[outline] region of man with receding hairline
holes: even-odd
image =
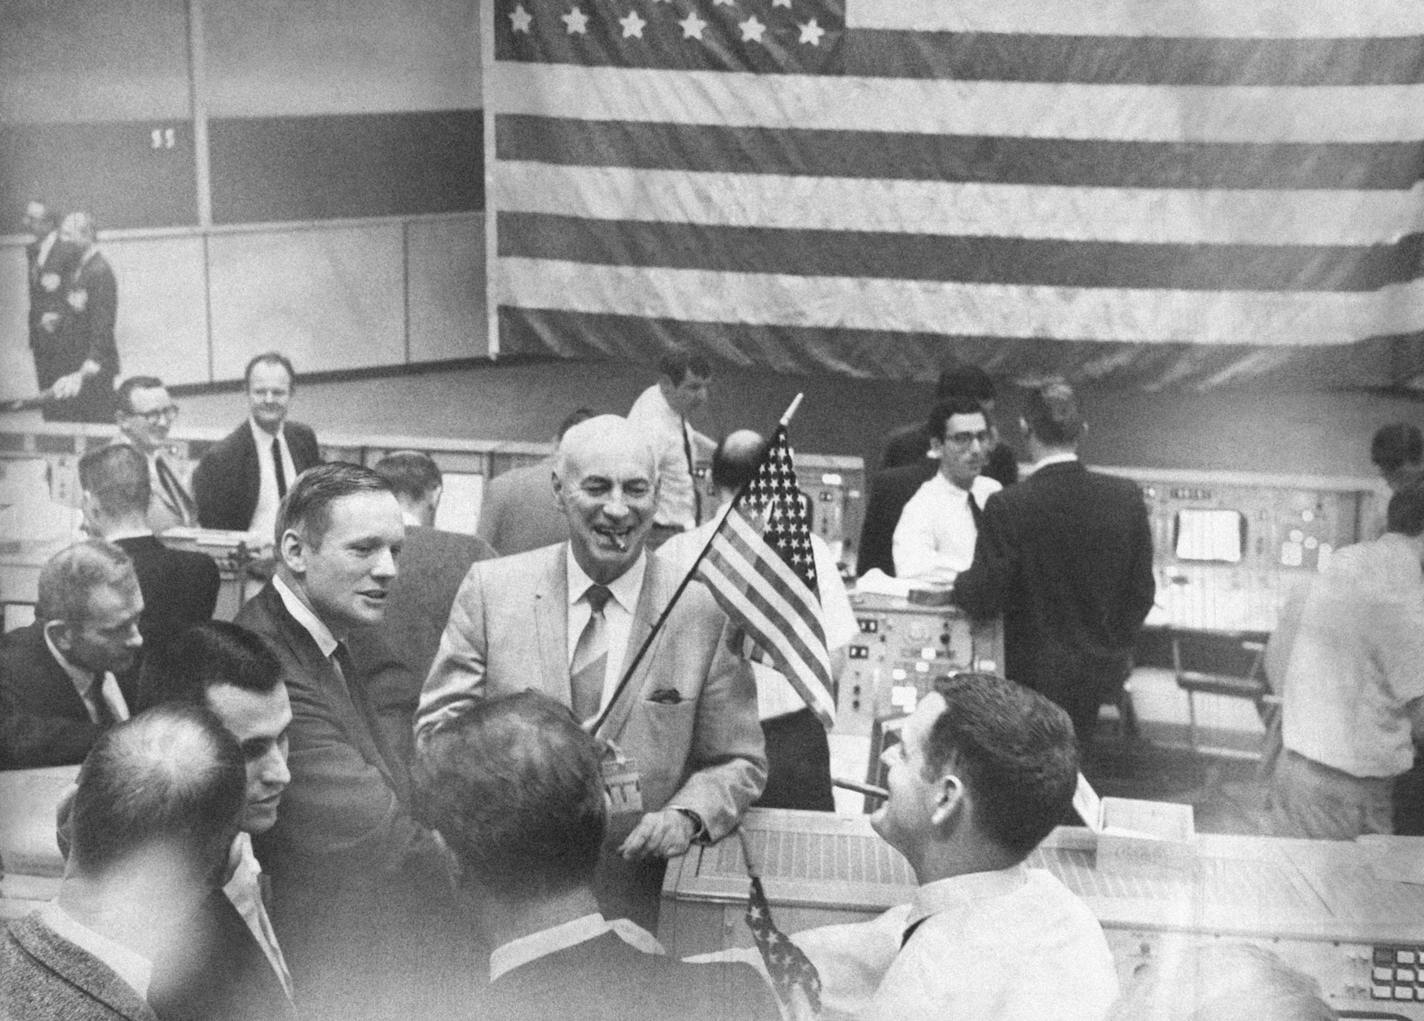
[[[684,591],[623,690],[614,693],[680,581],[678,571],[644,551],[657,503],[659,476],[645,433],[621,416],[600,416],[570,428],[561,445],[555,471],[555,492],[569,524],[570,542],[473,565],[457,596],[417,714],[417,736],[470,702],[532,687],[569,706],[586,726],[603,714],[599,735],[616,744],[634,764],[641,779],[642,807],[613,817],[597,890],[606,914],[626,915],[649,929],[655,921],[665,859],[685,852],[694,839],[715,840],[729,833],[765,784],[765,760],[752,681],[746,664],[727,648],[727,620],[704,587],[690,586]]]
[[[197,505],[191,493],[192,463],[176,456],[167,443],[169,432],[180,411],[161,380],[153,376],[130,376],[116,390],[116,418],[120,431],[113,443],[130,446],[141,453],[148,463],[150,479],[150,501],[148,509],[148,522],[153,532],[160,533],[173,526],[194,526],[198,524]]]
[[[59,292],[64,300],[55,304],[58,313],[53,331],[44,336],[35,353],[40,390],[51,390],[54,399],[43,404],[42,412],[46,421],[112,422],[113,418],[113,381],[120,368],[115,336],[117,286],[113,272],[97,245],[97,226],[91,213],[73,212],[64,217],[59,230],[59,240],[77,253],[63,273]]]

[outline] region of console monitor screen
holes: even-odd
[[[1246,520],[1242,512],[1226,509],[1202,508],[1190,508],[1177,511],[1175,523],[1175,556],[1181,561],[1212,562],[1236,564],[1242,562],[1246,541]]]

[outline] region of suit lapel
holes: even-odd
[[[657,560],[650,554],[647,558],[646,572],[637,607],[630,628],[623,669],[627,669],[651,633],[659,615],[665,606],[669,593]],[[650,648],[636,668],[634,674],[614,705],[601,731],[607,737],[617,740],[621,735],[648,675],[648,665],[655,657],[656,647]],[[654,641],[654,647],[664,637],[660,633]]]
[[[557,690],[545,692],[567,705],[572,704],[569,670],[568,639],[568,622],[567,543],[558,548],[550,559],[549,566],[537,583],[534,594],[534,610],[537,640],[541,671],[540,676],[551,679],[557,678]]]

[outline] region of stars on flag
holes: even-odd
[[[634,10],[619,20],[623,30],[623,38],[642,38],[647,22]]]
[[[565,24],[569,35],[587,35],[588,16],[578,7],[573,7],[560,18]]]
[[[811,18],[807,23],[797,23],[800,30],[799,42],[813,46],[819,46],[822,37],[826,34],[826,30],[820,27],[816,18]],[[789,8],[789,0],[787,5]]]
[[[753,15],[739,24],[742,41],[752,41],[761,42],[767,26],[761,22]]]
[[[682,27],[684,39],[696,39],[701,41],[703,37],[702,33],[708,27],[708,23],[699,17],[696,11],[689,11],[688,16],[677,23]]]
[[[831,46],[841,30],[833,26],[839,17],[831,15],[832,28],[824,24],[828,8],[811,0],[578,0],[497,0],[509,24],[508,38],[537,39],[541,29],[560,38],[606,39],[623,42],[619,49],[636,64],[642,50],[634,48],[640,42],[665,49],[696,43],[717,53],[721,47],[748,44],[745,52],[762,54],[798,50],[807,54]],[[809,15],[813,9],[823,17],[795,18],[793,12]]]
[[[513,31],[517,33],[528,33],[534,16],[520,2],[509,14]]]

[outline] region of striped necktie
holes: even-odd
[[[184,524],[193,524],[196,520],[195,505],[192,498],[183,487],[176,474],[161,455],[155,457],[155,466],[160,485],[166,495],[169,506],[182,520]]]
[[[590,617],[578,639],[571,664],[571,694],[572,708],[577,719],[584,721],[594,716],[600,707],[607,668],[608,650],[608,636],[604,610],[612,594],[607,587],[595,584],[587,589],[584,597],[591,608]]]

